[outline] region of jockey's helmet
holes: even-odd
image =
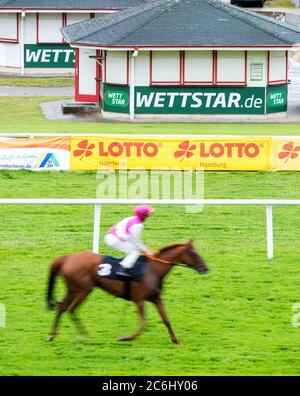
[[[141,218],[148,215],[156,210],[147,205],[139,205],[141,206],[137,206],[134,210],[134,214]]]

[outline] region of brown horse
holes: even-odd
[[[98,286],[111,294],[121,298],[125,298],[135,303],[137,308],[141,323],[140,328],[135,332],[128,336],[119,338],[119,340],[132,340],[139,336],[144,330],[146,326],[144,310],[144,305],[145,301],[149,301],[155,304],[168,331],[172,341],[175,343],[179,343],[172,328],[161,299],[161,295],[164,277],[169,273],[172,268],[180,263],[194,269],[200,273],[206,273],[208,269],[204,261],[196,250],[191,241],[187,242],[189,243],[172,245],[159,250],[153,257],[148,257],[144,274],[141,281],[125,281],[109,279],[102,277],[97,274],[98,267],[103,261],[103,256],[89,252],[84,252],[63,256],[56,259],[51,266],[49,279],[47,301],[50,309],[56,305],[53,295],[54,281],[56,276],[59,274],[65,279],[68,290],[66,295],[62,302],[58,304],[56,317],[48,341],[52,341],[56,335],[60,317],[65,311],[69,311],[73,320],[81,335],[86,338],[87,334],[83,326],[75,314],[76,309],[86,298],[93,288]]]

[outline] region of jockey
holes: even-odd
[[[105,237],[105,243],[110,247],[127,254],[124,259],[120,262],[121,270],[117,272],[117,275],[124,276],[130,276],[125,270],[133,268],[140,254],[143,253],[150,256],[154,254],[142,243],[140,238],[144,227],[143,223],[153,211],[155,210],[147,205],[140,205],[135,208],[134,211],[135,216],[125,218],[109,229]]]

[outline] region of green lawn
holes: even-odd
[[[264,8],[295,8],[295,6],[291,0],[267,0],[264,5]]]
[[[300,135],[300,124],[186,124],[182,123],[166,124],[153,123],[146,124],[125,122],[123,123],[112,122],[108,123],[96,122],[75,122],[57,121],[45,120],[38,103],[65,99],[60,97],[0,97],[0,133],[67,133],[71,134],[94,133],[99,133],[152,134],[185,134],[189,135],[198,134],[247,135]]]
[[[274,207],[274,224],[275,258],[271,261],[266,259],[265,218],[264,207],[206,207],[202,213],[186,215],[183,207],[167,206],[156,206],[157,211],[146,224],[144,239],[153,249],[194,237],[199,250],[206,259],[210,269],[209,274],[202,276],[185,268],[175,268],[166,281],[164,297],[167,309],[175,331],[182,343],[179,347],[170,342],[167,332],[153,307],[148,305],[149,329],[134,343],[119,343],[116,337],[132,332],[137,324],[134,308],[129,302],[117,299],[99,290],[94,291],[80,310],[80,315],[90,332],[93,341],[88,346],[75,342],[76,332],[68,316],[63,317],[58,338],[50,345],[46,340],[54,314],[45,310],[45,290],[50,262],[59,255],[91,248],[92,239],[93,207],[1,206],[0,251],[0,303],[5,304],[7,311],[7,327],[0,329],[0,374],[5,375],[231,375],[300,375],[299,339],[300,329],[291,326],[293,304],[300,302],[299,279],[300,230],[298,226],[299,207]],[[206,172],[205,177],[205,198],[299,198],[300,173],[228,172]],[[0,171],[1,197],[94,197],[99,182],[94,172],[65,173],[61,172],[39,173]],[[105,206],[102,210],[102,238],[106,228],[122,217],[131,213],[132,206]],[[58,298],[62,296],[64,286],[60,280],[56,291]]]
[[[59,87],[74,86],[74,78],[70,77],[71,78],[44,78],[32,77],[16,78],[0,77],[0,86],[21,87]]]

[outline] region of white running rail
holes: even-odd
[[[148,204],[171,205],[262,205],[266,207],[266,228],[267,250],[267,255],[268,259],[272,259],[274,255],[273,226],[273,217],[272,210],[274,205],[300,205],[300,200],[259,199],[184,199],[180,200],[152,199],[47,199],[43,198],[33,199],[16,199],[0,199],[0,205],[95,205],[94,216],[93,247],[93,252],[99,253],[100,229],[101,205],[112,204]]]

